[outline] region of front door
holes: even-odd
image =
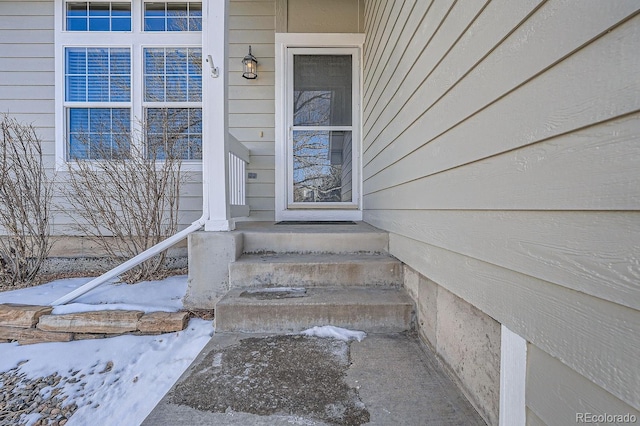
[[[360,80],[360,49],[352,47],[286,47],[283,68],[283,95],[280,118],[283,130],[280,134],[277,167],[282,180],[276,184],[281,185],[276,214],[277,220],[361,220],[359,163],[360,159]]]

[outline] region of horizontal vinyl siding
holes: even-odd
[[[0,113],[6,113],[44,129],[53,129],[54,124],[54,33],[53,2],[9,1],[2,1],[0,5]],[[54,154],[48,145],[53,145],[52,132],[45,130],[48,138],[44,140],[46,152]]]
[[[274,220],[275,132],[275,17],[276,9],[275,0],[255,1],[239,1],[231,0],[229,10],[229,132],[251,150],[251,161],[247,168],[247,172],[256,173],[258,178],[247,180],[247,201],[250,207],[250,220]],[[257,79],[249,80],[242,77],[242,59],[248,52],[249,44],[258,62]]]
[[[591,410],[640,409],[640,213],[640,54],[640,7],[636,1],[603,2],[597,1],[405,1],[367,1],[365,12],[366,40],[364,61],[363,164],[365,221],[391,232],[390,248],[393,254],[430,279],[473,304],[532,343],[542,356],[530,356],[530,374],[547,365],[544,356],[552,358],[558,374],[574,375],[591,384],[590,393],[603,396]],[[540,402],[540,394],[566,392],[558,381],[532,380],[526,396],[532,423],[567,424],[552,418],[549,404]]]
[[[42,140],[42,149],[48,173],[53,177],[55,148],[54,89],[55,78],[54,69],[54,9],[53,2],[18,1],[1,1],[0,6],[0,114],[6,114],[22,123],[34,125],[38,137]],[[58,215],[54,212],[53,217],[54,226],[52,231],[56,233],[59,228],[55,225]]]

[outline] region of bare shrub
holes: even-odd
[[[52,246],[50,235],[50,209],[52,197],[52,180],[48,178],[44,167],[41,141],[32,125],[20,123],[16,119],[4,114],[0,123],[2,138],[0,148],[0,225],[5,235],[0,237],[0,281],[12,285],[23,284],[31,281],[36,277]]]
[[[75,228],[100,246],[111,257],[118,260],[131,258],[177,232],[180,188],[186,177],[182,170],[182,162],[185,146],[180,138],[180,129],[169,129],[171,119],[166,117],[162,127],[165,138],[145,143],[145,130],[136,136],[124,131],[118,137],[114,136],[105,139],[81,137],[83,144],[93,151],[89,157],[96,160],[73,159],[68,162],[68,179],[64,193],[66,199],[74,211]],[[124,281],[131,282],[160,278],[164,273],[163,266],[166,256],[166,251],[136,267],[121,277]]]

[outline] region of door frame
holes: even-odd
[[[290,220],[315,220],[319,221],[352,220],[358,221],[362,219],[361,167],[362,131],[361,117],[362,81],[362,54],[365,35],[361,34],[311,33],[276,33],[275,38],[275,121],[275,221]],[[290,168],[288,143],[290,130],[287,123],[288,103],[287,97],[291,81],[290,77],[289,48],[355,48],[358,52],[353,56],[357,63],[357,85],[358,95],[354,101],[353,132],[353,204],[343,205],[328,203],[317,205],[289,205],[289,180]]]

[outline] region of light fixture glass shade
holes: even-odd
[[[244,57],[242,61],[243,65],[243,77],[249,79],[257,79],[257,64],[258,62],[256,58],[252,55],[251,50],[251,46],[249,46],[249,54]]]

